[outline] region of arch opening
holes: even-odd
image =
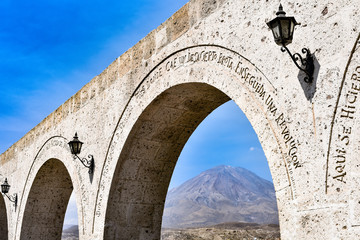
[[[64,219],[63,230],[62,235],[62,239],[66,239],[71,238],[69,239],[75,238],[79,239],[78,213],[77,215],[78,210],[75,197],[75,193],[76,192],[72,191],[66,211]]]
[[[7,214],[5,202],[3,196],[1,196],[0,199],[0,240],[8,240],[8,227]]]
[[[105,220],[104,239],[160,239],[163,212],[166,195],[174,168],[180,154],[185,144],[198,125],[215,109],[230,99],[227,95],[218,89],[205,83],[184,83],[170,88],[154,99],[136,121],[125,143],[120,155],[111,184]]]
[[[207,116],[196,129],[189,139],[180,155],[173,173],[166,199],[162,222],[162,239],[184,238],[188,237],[192,239],[212,238],[216,236],[226,236],[230,239],[243,239],[257,238],[276,239],[280,238],[278,212],[274,188],[268,163],[256,134],[247,118],[238,106],[232,100],[220,106]]]
[[[56,159],[50,159],[39,169],[31,188],[26,204],[22,225],[20,238],[21,240],[36,239],[61,239],[63,225],[65,214],[70,196],[73,190],[72,182],[69,174],[64,164],[60,161]]]

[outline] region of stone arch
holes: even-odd
[[[95,224],[97,218],[104,216],[105,225],[104,234],[104,239],[158,239],[160,234],[163,207],[169,182],[177,159],[185,143],[200,122],[217,107],[231,99],[236,102],[248,118],[259,138],[269,162],[269,166],[273,176],[278,202],[280,223],[282,223],[281,211],[285,209],[287,199],[295,198],[296,188],[293,183],[291,174],[296,163],[287,155],[289,146],[281,138],[281,132],[277,122],[285,120],[284,114],[278,106],[276,98],[276,90],[269,80],[248,60],[235,52],[218,46],[196,46],[176,52],[165,59],[154,69],[148,74],[135,91],[119,121],[103,170],[103,184],[100,180],[100,192],[95,213],[94,228],[100,224]],[[101,202],[105,199],[101,191],[109,190],[107,205]],[[113,173],[113,177],[106,180],[111,182],[111,188],[105,185],[106,178]],[[101,209],[103,205],[107,207]]]
[[[1,194],[0,201],[0,240],[7,240],[8,238],[8,225],[7,214],[5,202],[3,197]]]
[[[109,205],[106,215],[106,226],[104,239],[121,239],[125,238],[138,239],[146,239],[149,234],[154,238],[161,233],[155,231],[160,229],[161,223],[163,204],[174,167],[182,149],[187,140],[198,125],[209,113],[223,103],[229,100],[228,96],[208,85],[200,83],[190,83],[171,88],[154,100],[139,118],[132,130],[121,155],[115,173],[108,202],[115,205]],[[145,229],[143,233],[138,227]],[[183,104],[178,104],[179,100]]]
[[[26,180],[22,190],[18,195],[18,208],[17,221],[18,223],[15,230],[17,238],[15,239],[23,239],[22,235],[25,217],[25,213],[31,211],[32,205],[27,203],[34,189],[33,187],[36,180],[38,179],[40,170],[45,171],[43,167],[46,166],[47,162],[56,160],[62,164],[60,169],[70,177],[72,189],[70,192],[74,191],[76,199],[77,209],[78,211],[79,235],[83,235],[85,231],[84,216],[84,206],[83,201],[86,200],[82,190],[87,188],[86,184],[90,184],[89,180],[89,176],[87,173],[87,169],[83,168],[82,165],[74,161],[70,152],[68,144],[70,140],[60,136],[53,136],[46,140],[37,152],[31,164],[27,173]],[[51,186],[49,183],[48,188],[43,188],[46,192]],[[65,211],[67,206],[67,202],[65,202]],[[30,210],[26,209],[30,206]],[[61,231],[60,236],[61,238]]]
[[[68,201],[70,197],[73,187],[69,173],[65,166],[60,160],[54,159],[50,159],[44,163],[37,173],[26,202],[22,223],[20,239],[61,239],[63,222]]]

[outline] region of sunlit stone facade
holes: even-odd
[[[314,81],[308,84],[303,81],[304,76],[295,66],[288,55],[280,51],[265,23],[273,18],[279,4],[277,1],[193,0],[115,61],[20,140],[0,156],[0,181],[7,177],[11,186],[10,193],[18,193],[18,208],[5,199],[7,218],[0,218],[0,231],[8,233],[8,239],[58,239],[69,195],[74,188],[78,209],[80,239],[159,239],[163,207],[169,182],[178,156],[187,140],[198,125],[212,110],[230,99],[234,100],[247,116],[259,138],[269,163],[276,191],[282,239],[360,239],[360,233],[360,143],[360,48],[359,35],[360,9],[358,0],[319,1],[301,0],[294,3],[283,3],[284,10],[303,24],[296,27],[293,43],[288,46],[293,52],[300,52],[303,47],[309,48],[315,59]],[[94,155],[95,169],[93,175],[78,161],[74,161],[67,145],[76,131],[84,144],[81,156]]]

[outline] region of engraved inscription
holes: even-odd
[[[351,78],[345,79],[344,86],[338,107],[338,117],[333,128],[333,134],[334,142],[331,147],[329,154],[327,181],[326,191],[328,191],[330,187],[332,192],[341,192],[348,181],[349,161],[348,159],[351,152],[351,144],[353,144],[353,138],[354,126],[357,112],[359,111],[360,81],[360,66],[356,66],[350,73]]]
[[[68,150],[69,147],[65,139],[58,137],[54,137],[50,139],[49,140],[49,141],[45,143],[45,144],[40,151],[37,157],[38,158],[42,158],[44,153],[48,151],[50,148],[58,146],[67,150]]]
[[[275,123],[280,129],[281,135],[285,145],[287,148],[287,160],[288,164],[293,166],[295,169],[303,166],[302,165],[299,160],[297,153],[297,146],[299,141],[297,140],[291,135],[290,130],[286,122],[286,118],[284,113],[279,110],[274,101],[272,94],[265,91],[264,84],[260,82],[262,82],[262,77],[254,74],[250,72],[248,67],[241,67],[242,63],[243,62],[239,62],[236,67],[235,72],[240,75],[242,80],[250,86],[257,95],[259,99],[265,103],[267,110],[274,118]]]

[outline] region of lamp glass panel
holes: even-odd
[[[81,151],[82,144],[79,140],[79,142],[76,142],[74,145],[74,152],[75,154],[79,154]]]
[[[81,151],[82,146],[82,142],[79,142],[78,147],[78,153],[82,152]]]
[[[72,141],[68,143],[70,148],[71,153],[74,154],[74,146],[73,141]]]
[[[287,19],[284,19],[280,20],[281,27],[283,39],[286,40],[284,39],[289,39],[290,37],[290,21]]]
[[[290,21],[290,37],[292,38],[294,30],[295,25],[294,21]]]
[[[277,41],[281,38],[280,31],[280,26],[278,21],[276,21],[272,23],[271,29],[273,33],[275,41]]]
[[[79,143],[75,142],[73,144],[73,154],[77,154],[78,152],[78,144]]]
[[[71,153],[73,153],[73,146],[71,142],[68,143],[70,148]]]

